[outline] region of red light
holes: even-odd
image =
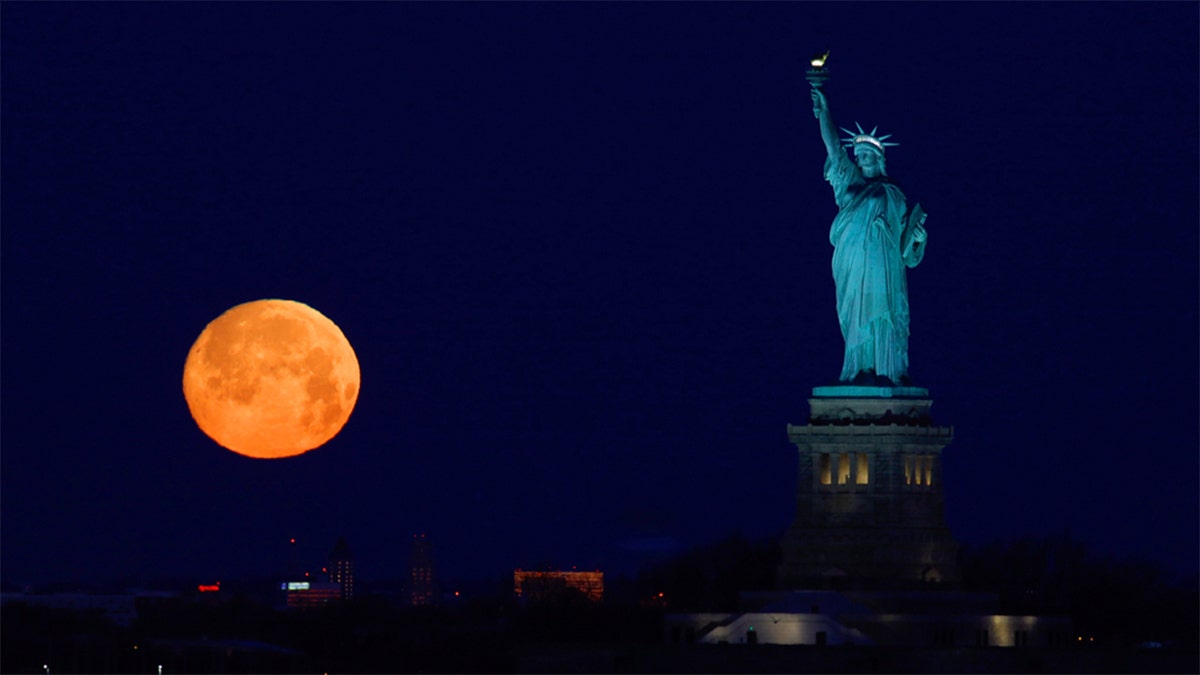
[[[198,591],[202,593],[209,592],[216,592],[220,591],[219,582],[216,584],[208,585],[202,584],[198,585]]]
[[[290,541],[291,544],[295,544],[296,542],[295,538],[291,538]]]

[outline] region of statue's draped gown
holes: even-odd
[[[839,321],[845,344],[845,355],[840,380],[851,381],[860,373],[873,372],[898,384],[907,379],[908,361],[909,313],[905,269],[919,263],[921,255],[902,256],[901,243],[903,239],[907,206],[903,192],[885,176],[867,180],[845,151],[839,149],[825,163],[825,178],[832,186],[839,211],[832,224],[830,238],[834,248],[832,271],[835,280]]]

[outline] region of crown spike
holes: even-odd
[[[900,144],[896,142],[890,142],[886,140],[892,137],[892,133],[879,136],[874,135],[878,132],[878,126],[873,127],[870,133],[865,132],[860,123],[855,120],[855,125],[858,130],[857,134],[844,127],[839,127],[841,131],[848,136],[841,141],[843,145],[848,148],[856,147],[859,144],[865,144],[870,146],[882,153],[886,147],[894,147]]]

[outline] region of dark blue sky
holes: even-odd
[[[936,420],[957,430],[944,462],[949,526],[964,543],[1065,531],[1103,553],[1148,557],[1186,574],[1198,568],[1198,280],[1198,5],[1194,3],[944,4],[462,4],[6,3],[0,22],[0,175],[3,582],[193,575],[206,580],[281,573],[293,556],[317,566],[340,534],[348,537],[364,579],[403,578],[412,533],[428,533],[443,576],[489,577],[539,563],[632,571],[644,558],[741,533],[779,534],[792,520],[797,459],[784,428],[806,421],[809,389],[835,380],[842,362],[827,238],[835,206],[821,174],[823,151],[802,71],[813,52],[832,49],[829,95],[835,122],[895,133],[888,171],[929,213],[926,261],[910,273],[913,380],[932,391]],[[253,461],[217,447],[190,420],[179,382],[189,346],[206,324],[230,306],[268,296],[304,301],[338,323],[357,351],[364,379],[357,407],[343,433],[321,449],[287,461]]]

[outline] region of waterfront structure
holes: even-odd
[[[604,587],[603,571],[532,571],[517,569],[514,573],[514,593],[517,598],[525,602],[545,600],[568,589],[573,589],[581,593],[593,602],[602,602]]]
[[[666,643],[722,644],[764,644],[830,646],[856,645],[861,646],[923,647],[961,648],[966,647],[1065,647],[1073,640],[1070,617],[995,614],[996,597],[987,593],[904,591],[863,591],[808,590],[783,592],[748,592],[742,594],[743,611],[729,613],[668,614],[665,621]]]

